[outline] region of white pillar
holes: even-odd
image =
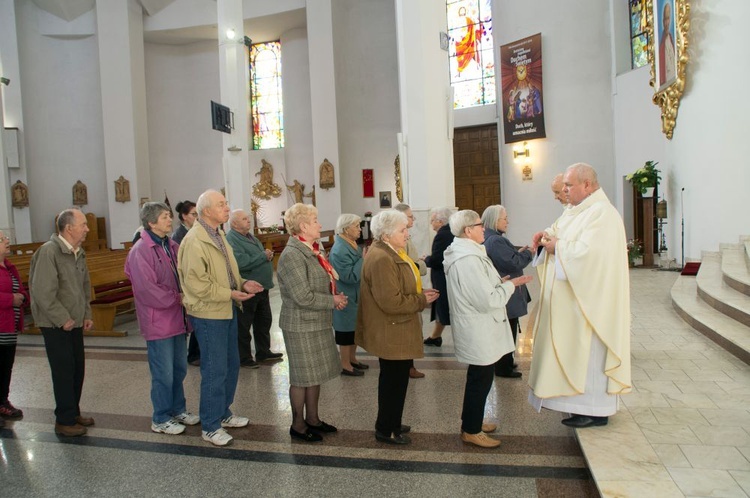
[[[3,188],[1,197],[10,199],[10,188],[18,179],[28,185],[25,149],[23,145],[24,141],[24,132],[22,98],[22,87],[20,77],[20,73],[15,4],[14,0],[0,0],[0,75],[9,78],[11,82],[9,86],[3,86],[0,90],[2,97],[0,119],[6,127],[18,128],[18,149],[20,164],[20,168],[8,171],[7,181],[8,185]],[[30,207],[16,208],[10,208],[10,223],[2,223],[3,229],[10,228],[8,235],[14,243],[32,243],[30,211],[34,206],[34,191],[29,194],[31,202]]]
[[[6,164],[5,157],[4,137],[2,131],[4,127],[2,94],[4,93],[4,85],[0,84],[0,192],[3,192],[0,196],[0,229],[13,241],[13,224],[11,216],[11,194],[9,182],[9,172]]]
[[[449,115],[451,107],[448,62],[448,52],[439,49],[440,31],[447,31],[445,3],[432,0],[396,0],[396,13],[401,120],[403,142],[400,146],[402,170],[406,179],[405,200],[417,211],[440,206],[453,206],[455,202],[452,139],[449,135]]]
[[[142,8],[136,0],[118,2],[96,0],[96,13],[102,105],[105,165],[108,205],[107,219],[109,247],[121,248],[121,242],[132,240],[133,231],[139,224],[139,197],[151,197],[146,108]],[[131,200],[125,203],[115,202],[115,182],[121,175],[129,181]],[[153,200],[164,200],[157,195]],[[94,213],[100,216],[105,213]]]
[[[234,114],[234,128],[231,134],[222,133],[222,164],[224,172],[226,196],[232,208],[250,210],[252,189],[249,162],[248,148],[250,147],[250,138],[248,132],[248,104],[249,84],[247,50],[244,43],[242,0],[217,0],[218,16],[218,34],[220,63],[219,67],[221,104],[229,107]],[[231,29],[234,33],[233,38],[228,37],[226,32]]]
[[[308,0],[306,9],[310,73],[310,82],[312,118],[313,164],[319,220],[325,230],[335,228],[336,221],[341,212],[341,190],[340,171],[343,165],[339,163],[338,130],[336,111],[336,92],[334,74],[334,56],[332,12],[331,0]],[[319,166],[326,158],[334,165],[335,181],[335,188],[324,190],[319,188]]]

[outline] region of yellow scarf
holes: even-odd
[[[401,258],[403,260],[407,262],[412,270],[416,279],[417,293],[420,294],[422,293],[422,285],[421,278],[419,273],[419,269],[412,259],[408,256],[405,250],[402,249],[397,251],[397,253]]]

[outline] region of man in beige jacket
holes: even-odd
[[[200,415],[203,439],[219,447],[228,444],[233,438],[223,429],[247,426],[249,422],[247,418],[231,414],[230,407],[233,401],[239,375],[239,360],[237,330],[237,312],[242,303],[264,289],[255,281],[242,279],[231,247],[228,243],[220,226],[229,220],[230,209],[223,195],[213,190],[208,190],[199,197],[196,206],[199,218],[182,241],[178,255],[178,271],[184,297],[183,302],[201,350],[201,362]]]

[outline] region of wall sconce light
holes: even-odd
[[[236,33],[234,29],[232,28],[228,28],[226,31],[226,38],[229,40],[234,40]]]
[[[514,148],[513,153],[514,160],[518,161],[519,157],[525,157],[523,168],[522,166],[522,181],[529,181],[533,179],[532,170],[530,162],[530,151],[528,146],[528,142],[523,142],[522,146],[518,146]]]
[[[522,148],[514,148],[513,155],[514,153],[514,159],[516,159],[520,156],[524,156],[528,159],[530,157],[530,153],[527,142],[523,142],[523,144]]]

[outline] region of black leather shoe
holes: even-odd
[[[565,425],[570,427],[579,428],[583,428],[599,426],[604,426],[608,424],[608,417],[600,417],[580,415],[574,415],[569,418],[564,419],[560,422]]]
[[[312,432],[319,433],[334,433],[338,431],[336,427],[326,423],[321,420],[320,424],[316,426],[308,423],[308,430]]]
[[[350,370],[342,369],[341,374],[341,375],[348,376],[363,376],[364,372],[360,370],[354,369]]]
[[[498,373],[494,374],[499,377],[508,378],[521,378],[523,373],[515,371],[510,371],[512,372],[506,372]]]
[[[283,361],[283,353],[275,353],[271,352],[265,355],[256,355],[256,362],[272,362]]]
[[[308,429],[305,433],[298,432],[291,427],[290,428],[290,435],[293,439],[297,439],[308,443],[315,442],[321,442],[323,439],[321,435],[313,432]]]
[[[429,337],[423,341],[424,344],[439,347],[443,346],[442,345],[442,337],[434,338]]]
[[[518,364],[516,362],[515,364],[514,362],[513,367],[514,370],[518,368]]]
[[[403,434],[408,433],[411,431],[411,427],[408,425],[401,425],[400,428],[400,433]]]
[[[380,442],[397,445],[405,445],[410,443],[411,441],[409,437],[402,434],[390,436],[388,436],[376,431],[375,436],[376,440]]]
[[[361,363],[351,363],[351,364],[354,369],[361,370],[366,370],[370,368],[369,365]]]

